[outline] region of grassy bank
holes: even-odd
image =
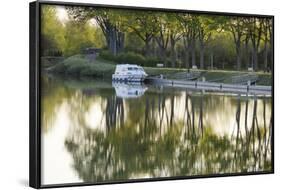
[[[47,71],[51,73],[69,76],[90,77],[107,78],[111,78],[111,77],[115,70],[116,63],[111,61],[104,60],[100,58],[95,59],[97,60],[91,61],[89,60],[82,55],[76,55],[68,58],[59,63],[45,69]],[[227,83],[231,82],[231,77],[244,74],[247,74],[247,72],[239,71],[211,70],[213,71],[205,70],[195,70],[201,72],[202,72],[202,77],[205,77],[206,81],[220,82]],[[144,69],[148,75],[159,75],[161,74],[166,75],[173,76],[173,73],[183,72],[187,69],[173,68],[162,68],[148,67],[144,67]],[[259,79],[258,82],[259,85],[271,85],[271,74],[267,73],[259,72],[255,72]]]
[[[102,60],[103,59],[99,59],[92,61],[88,60],[88,59],[81,55],[77,55],[69,57],[60,63],[46,69],[47,71],[52,73],[65,75],[76,76],[96,77],[100,77],[109,78],[114,72],[115,68],[115,64],[111,62]]]

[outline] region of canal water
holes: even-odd
[[[193,91],[168,87],[131,84],[113,84],[109,81],[89,79],[72,79],[44,76],[41,80],[42,87],[41,94],[41,144],[42,184],[51,184],[85,182],[107,182],[146,178],[224,174],[246,172],[271,171],[271,154],[272,103],[270,97],[224,94],[212,92]]]

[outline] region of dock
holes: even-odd
[[[167,86],[174,87],[184,88],[194,90],[201,90],[210,91],[225,92],[239,94],[245,94],[260,95],[271,96],[272,94],[272,87],[270,86],[255,85],[251,85],[252,81],[249,81],[248,84],[244,84],[238,83],[231,84],[215,82],[201,81],[194,81],[180,80],[166,79],[155,77],[148,77],[145,79],[145,83],[150,84]]]

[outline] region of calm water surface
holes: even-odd
[[[42,184],[49,184],[84,182],[97,182],[144,178],[199,175],[262,171],[271,170],[271,130],[272,124],[271,97],[260,97],[231,95],[191,91],[182,89],[140,85],[112,84],[111,82],[94,80],[79,80],[61,79],[44,76],[42,80],[42,153]]]

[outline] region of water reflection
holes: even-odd
[[[140,97],[144,94],[147,89],[147,87],[142,83],[130,83],[112,82],[112,86],[115,88],[116,96],[120,98],[136,98]]]
[[[112,88],[111,83],[100,81],[73,81],[53,79],[44,80],[44,89],[49,93],[43,93],[43,138],[48,135],[55,135],[52,129],[59,127],[54,118],[59,118],[63,113],[67,113],[67,125],[61,133],[65,134],[63,141],[64,151],[71,156],[72,162],[65,163],[79,179],[71,178],[67,182],[75,182],[75,180],[81,180],[85,182],[98,182],[150,177],[188,176],[195,175],[242,172],[263,171],[271,170],[271,130],[272,126],[271,99],[263,97],[231,96],[226,96],[166,88],[154,87],[137,87],[143,91],[143,95],[128,99],[128,92],[135,88],[124,86],[116,86]],[[55,156],[52,152],[44,153],[44,157]],[[46,167],[53,167],[53,163],[43,162]],[[122,95],[118,96],[119,88]],[[44,181],[48,183],[47,175]],[[46,140],[44,145],[49,146]]]

